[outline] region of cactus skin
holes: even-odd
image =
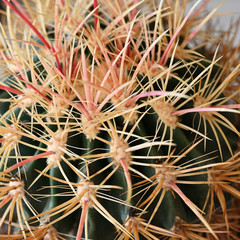
[[[139,239],[234,239],[239,233],[239,207],[236,202],[240,199],[239,182],[239,151],[238,147],[239,89],[227,91],[229,86],[237,85],[240,69],[238,64],[225,67],[218,57],[222,50],[217,48],[208,59],[204,58],[205,45],[211,45],[210,40],[202,40],[201,48],[190,49],[193,40],[197,38],[202,23],[211,18],[215,10],[205,17],[200,14],[208,1],[198,2],[183,16],[185,5],[179,1],[163,1],[153,6],[152,1],[128,1],[92,1],[50,1],[44,6],[45,1],[35,0],[25,6],[13,1],[2,0],[6,5],[6,15],[3,19],[1,54],[0,113],[1,152],[0,171],[0,201],[1,225],[0,239],[116,239],[120,240]]]

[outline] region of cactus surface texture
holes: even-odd
[[[0,59],[0,239],[35,239],[52,240],[59,239],[120,240],[195,239],[199,240],[216,239],[240,239],[240,153],[239,149],[240,69],[239,46],[234,46],[235,30],[239,29],[239,21],[231,24],[231,31],[217,33],[213,25],[219,6],[207,13],[206,8],[208,1],[168,0],[153,1],[149,0],[49,0],[1,0],[3,8],[1,12]]]

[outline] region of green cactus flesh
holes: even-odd
[[[55,7],[55,22],[46,10],[41,9],[42,1],[33,1],[28,8],[40,7],[29,14],[21,12],[20,6],[4,1],[8,5],[6,13],[8,24],[2,28],[5,46],[2,50],[0,104],[1,162],[0,225],[4,231],[0,235],[1,239],[120,239],[188,239],[217,239],[221,236],[238,236],[230,229],[235,223],[230,212],[233,207],[233,200],[240,197],[237,187],[239,180],[237,176],[239,162],[237,144],[239,133],[237,129],[238,105],[232,99],[238,92],[225,96],[226,87],[239,73],[238,66],[224,79],[224,67],[213,53],[209,60],[203,57],[204,47],[192,50],[188,45],[183,45],[191,24],[197,24],[197,18],[188,18],[183,28],[168,25],[178,13],[163,7],[152,14],[150,4],[146,2],[124,6],[119,5],[115,11],[110,4],[98,3],[82,5],[81,11],[83,15],[76,20],[74,4],[63,2]],[[10,23],[11,16],[13,21],[21,19],[28,25],[20,30],[11,30],[17,23]],[[38,19],[40,11],[44,11],[42,20]],[[224,179],[219,175],[229,173]],[[201,231],[194,230],[195,224]],[[98,5],[98,11],[91,12]],[[8,40],[16,37],[17,41]],[[143,10],[134,14],[137,9]],[[220,216],[217,223],[216,216]]]

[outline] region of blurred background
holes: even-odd
[[[222,3],[222,4],[215,14],[223,14],[225,15],[215,18],[214,20],[216,28],[214,28],[216,31],[220,30],[230,30],[229,27],[231,22],[240,19],[240,0],[210,0],[207,6],[208,11],[210,12],[220,4]],[[239,25],[237,37],[235,41],[235,44],[240,44],[240,25]],[[191,5],[195,2],[198,0],[193,0],[195,1],[192,1]],[[189,8],[190,10],[190,5]]]

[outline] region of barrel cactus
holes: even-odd
[[[0,180],[0,217],[0,239],[92,239],[96,240],[161,239],[238,239],[240,226],[239,185],[240,154],[238,141],[239,135],[239,72],[239,49],[233,47],[230,39],[221,40],[208,25],[218,8],[207,14],[205,7],[209,1],[166,0],[154,1],[63,0],[55,1],[33,0],[29,1],[3,0],[4,10],[1,14],[1,25],[0,142]]]

